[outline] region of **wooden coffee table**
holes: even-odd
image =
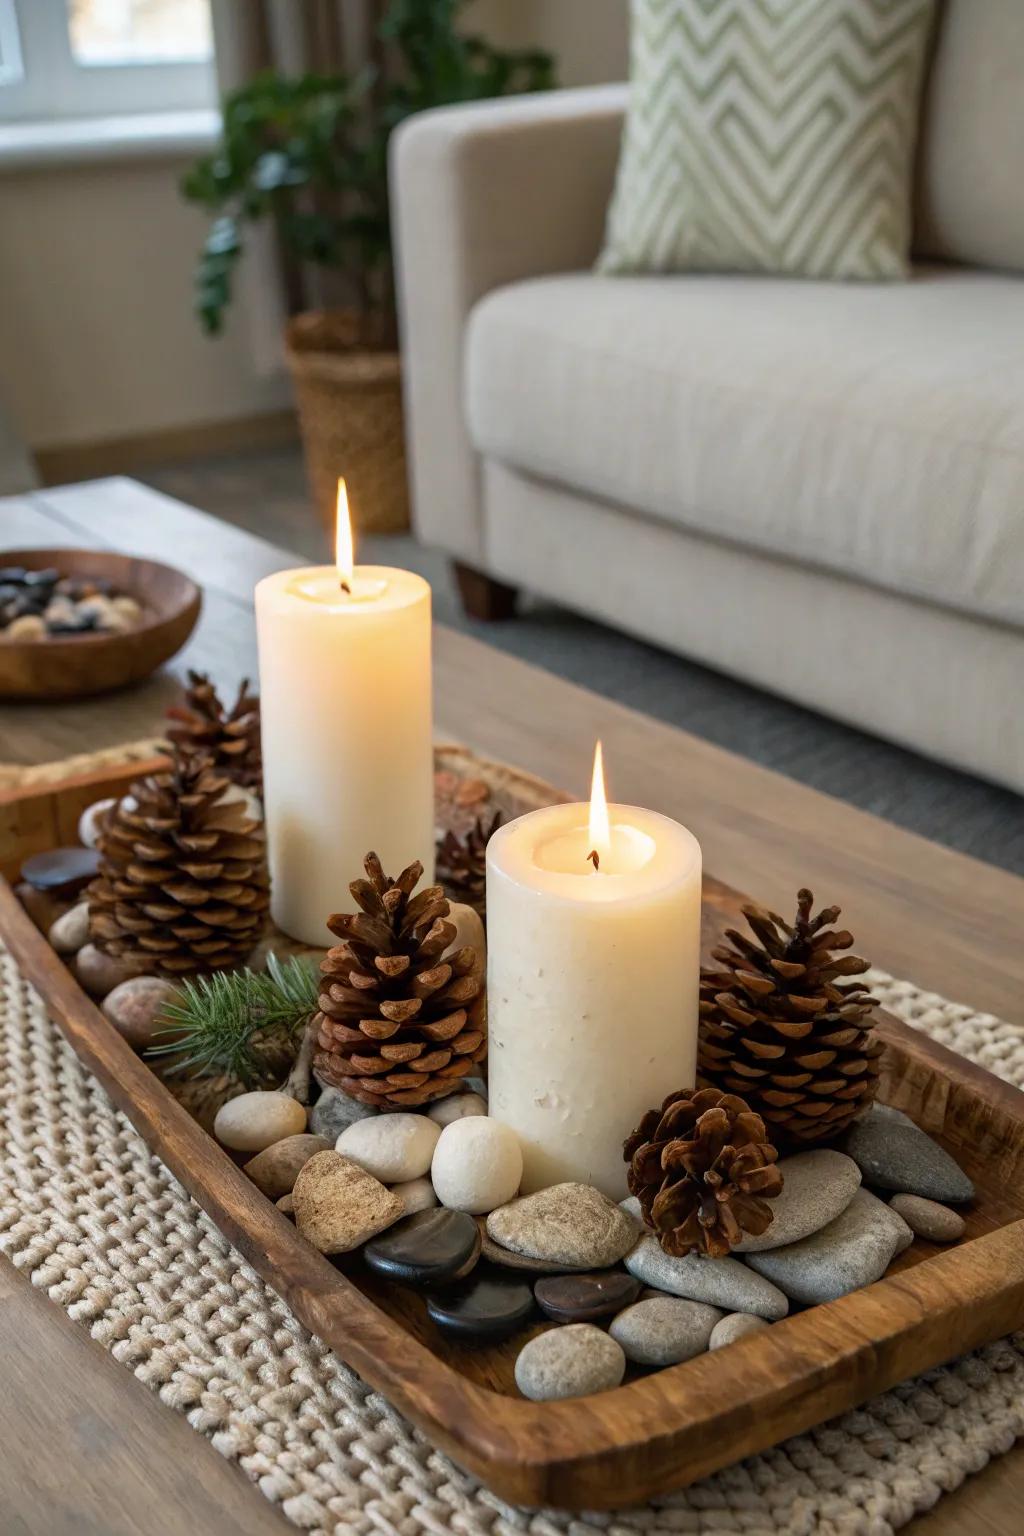
[[[435,710],[438,734],[528,770],[584,797],[595,736],[602,736],[613,795],[670,814],[691,827],[703,846],[706,868],[730,884],[787,911],[800,884],[809,884],[821,900],[840,902],[862,952],[894,975],[1024,1026],[1024,881],[935,844],[444,628],[435,638]],[[7,1369],[8,1390],[0,1396],[0,1440],[6,1451],[0,1482],[0,1529],[61,1536],[89,1525],[115,1536],[150,1527],[155,1507],[167,1536],[257,1535],[294,1529],[178,1415],[166,1407],[5,1262],[0,1260],[0,1355]],[[69,706],[0,705],[0,763],[30,765],[154,734],[189,665],[209,670],[227,687],[256,669],[251,589],[262,575],[302,561],[280,549],[126,479],[116,479],[0,500],[0,546],[106,546],[167,561],[187,571],[205,587],[205,609],[193,638],[165,673],[129,693]],[[912,1527],[923,1536],[952,1536],[973,1521],[988,1536],[1016,1534],[1024,1483],[1024,1450],[998,1461]]]

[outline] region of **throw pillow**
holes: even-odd
[[[908,275],[912,173],[922,76],[935,0],[632,0],[631,96],[600,270],[612,273],[689,270],[763,272],[843,279],[895,279]]]

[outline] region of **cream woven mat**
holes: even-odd
[[[18,1268],[248,1475],[299,1529],[321,1535],[435,1536],[446,1530],[465,1536],[587,1536],[599,1530],[629,1536],[644,1532],[744,1533],[756,1536],[882,1536],[900,1527],[1024,1435],[1024,1332],[876,1398],[859,1410],[722,1472],[687,1490],[630,1512],[576,1516],[509,1508],[456,1468],[296,1322],[283,1304],[222,1237],[79,1064],[7,951],[0,947],[0,1105],[5,1133],[0,1154],[0,1245]],[[875,973],[871,984],[892,1012],[1024,1087],[1024,1032]]]

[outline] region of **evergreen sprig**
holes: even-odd
[[[159,1034],[168,1036],[165,1043],[150,1047],[146,1056],[175,1056],[167,1073],[200,1076],[226,1074],[248,1088],[264,1086],[290,1064],[303,1030],[316,1009],[319,983],[316,967],[298,956],[283,963],[271,952],[266,975],[248,969],[219,973],[182,982],[182,1000],[164,1005]]]

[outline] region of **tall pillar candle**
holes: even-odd
[[[273,920],[290,936],[313,945],[334,943],[324,923],[328,915],[348,906],[348,882],[361,875],[364,854],[375,849],[390,875],[419,858],[431,880],[435,858],[431,702],[431,588],[416,574],[383,567],[358,566],[342,581],[336,567],[316,567],[276,573],[257,584],[255,599],[259,654],[265,806]]]
[[[630,806],[611,805],[608,842],[595,869],[587,805],[561,805],[537,811],[499,829],[490,840],[487,857],[489,1069],[489,1112],[517,1132],[524,1152],[524,1193],[568,1180],[593,1184],[614,1200],[626,1194],[622,1143],[647,1109],[659,1105],[670,1091],[695,1084],[700,942],[701,858],[699,844],[686,829],[662,815]]]

